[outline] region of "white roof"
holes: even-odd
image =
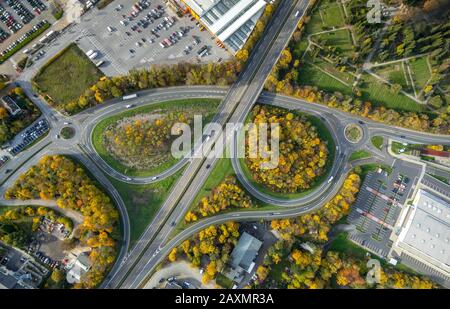
[[[201,15],[213,5],[214,5],[215,1],[213,0],[183,0],[187,6],[188,5],[197,15]]]
[[[408,221],[405,229],[399,236],[399,240],[410,247],[419,251],[430,258],[450,267],[450,204],[437,196],[423,190],[419,190],[414,200],[414,204],[415,208]]]
[[[230,25],[228,25],[224,31],[222,31],[218,37],[222,42],[226,40],[229,37],[243,25],[262,9],[265,7],[266,3],[264,0],[259,0],[256,4],[252,6],[243,14]]]

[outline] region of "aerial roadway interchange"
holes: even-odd
[[[112,197],[120,213],[123,236],[120,252],[114,265],[100,288],[143,288],[153,270],[169,253],[176,245],[209,226],[229,221],[247,221],[268,220],[293,217],[319,209],[335,195],[342,185],[348,172],[357,165],[376,163],[392,166],[399,159],[387,151],[387,147],[377,148],[371,143],[374,137],[381,136],[386,141],[397,141],[401,143],[442,145],[450,145],[448,136],[425,133],[387,125],[296,98],[263,91],[265,81],[293,34],[309,3],[305,0],[281,1],[261,40],[254,49],[238,79],[231,87],[207,86],[171,87],[140,91],[123,104],[121,98],[111,100],[71,116],[64,115],[55,110],[33,91],[30,82],[40,65],[56,53],[58,48],[48,53],[38,64],[24,71],[16,81],[24,90],[27,95],[40,109],[50,125],[49,134],[8,162],[1,170],[0,204],[5,206],[46,204],[41,200],[26,201],[4,200],[4,193],[18,178],[46,155],[57,154],[72,156],[82,163]],[[160,102],[187,98],[213,98],[222,100],[218,111],[213,121],[224,127],[228,123],[243,123],[255,103],[267,104],[290,110],[296,110],[316,116],[321,119],[331,134],[336,146],[332,165],[326,179],[309,194],[298,198],[286,199],[270,196],[256,188],[245,176],[237,156],[232,156],[232,166],[239,181],[251,195],[266,203],[283,208],[276,211],[244,211],[222,214],[201,220],[173,236],[174,229],[184,217],[195,197],[220,158],[183,158],[168,169],[156,175],[144,177],[128,176],[114,169],[98,155],[92,142],[92,132],[99,121],[127,110],[126,104],[135,108]],[[130,221],[122,198],[105,174],[119,181],[131,184],[146,184],[155,183],[173,175],[184,169],[165,201],[134,246],[130,247]],[[223,138],[234,151],[238,142],[236,133],[229,136],[212,135],[204,144],[211,146]],[[345,135],[345,128],[349,125],[355,125],[362,129],[362,138],[356,142],[349,141]],[[67,140],[57,137],[62,128],[68,124],[75,130],[74,136]],[[363,150],[371,154],[371,158],[349,161],[353,152]],[[201,142],[197,141],[196,146],[201,146]]]

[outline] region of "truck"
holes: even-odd
[[[129,100],[132,99],[137,98],[137,94],[133,94],[124,96],[123,97],[122,99],[125,101],[125,100]]]

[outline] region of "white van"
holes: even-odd
[[[109,32],[113,32],[114,30],[112,27],[108,26],[107,29]]]
[[[86,52],[86,56],[90,57],[94,52],[94,50],[90,50]]]
[[[92,60],[94,59],[99,55],[97,54],[99,53],[95,52],[93,53],[88,57]]]

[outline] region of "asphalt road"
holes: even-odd
[[[259,41],[248,61],[246,67],[239,77],[237,82],[231,87],[219,108],[219,112],[212,122],[220,124],[222,129],[227,122],[236,123],[242,118],[241,114],[249,111],[258,98],[268,74],[288,42],[301,16],[294,17],[296,9],[303,11],[309,5],[307,1],[294,1],[282,0],[263,36],[263,40]],[[109,287],[135,288],[144,280],[148,272],[148,262],[160,249],[162,245],[167,239],[176,223],[189,207],[191,201],[206,179],[218,158],[199,159],[193,158],[174,187],[163,205],[156,215],[152,223],[142,236],[119,272],[111,277],[108,284]],[[223,136],[215,133],[208,142],[211,146]],[[209,129],[207,124],[205,131]]]

